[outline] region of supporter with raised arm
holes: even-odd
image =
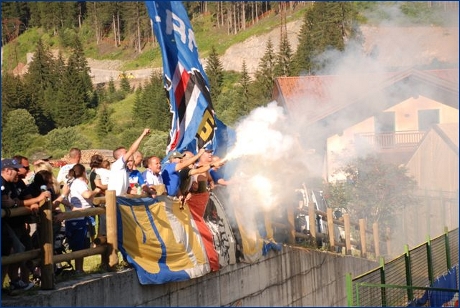
[[[135,140],[128,150],[124,147],[120,147],[116,148],[113,152],[113,156],[116,160],[111,166],[111,172],[109,181],[108,186],[108,190],[114,190],[117,196],[125,195],[128,193],[129,181],[128,172],[126,167],[126,163],[131,156],[137,151],[143,138],[150,133],[150,129],[145,128],[141,135]]]

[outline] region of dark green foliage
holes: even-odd
[[[316,57],[329,49],[341,51],[345,50],[345,42],[347,38],[355,38],[359,37],[359,30],[356,26],[358,15],[355,5],[351,2],[315,2],[313,6],[307,11],[304,18],[304,22],[299,33],[299,45],[293,59],[292,70],[293,75],[313,74],[313,75],[328,65],[327,61],[318,62]]]
[[[221,94],[223,81],[223,68],[222,63],[216,51],[214,46],[212,46],[211,51],[209,57],[207,61],[207,65],[205,71],[209,81],[210,87],[210,91],[211,97],[213,102],[216,101],[217,97]]]
[[[291,65],[293,54],[287,35],[288,34],[284,34],[282,38],[281,37],[280,48],[276,58],[275,73],[276,76],[291,76]]]
[[[115,83],[113,77],[111,77],[108,84],[108,94],[111,95],[115,93],[116,92]]]
[[[131,91],[131,89],[129,81],[127,76],[124,72],[123,75],[123,76],[120,81],[120,90],[124,92],[125,94],[129,94]]]
[[[99,110],[97,126],[97,134],[100,140],[101,140],[107,137],[110,132],[111,134],[113,127],[113,123],[110,117],[113,112],[111,110],[107,103],[105,103],[100,106]]]
[[[377,155],[370,155],[355,159],[336,172],[343,173],[348,180],[344,183],[330,184],[327,195],[329,205],[335,207],[345,207],[352,217],[356,217],[357,219],[366,218],[369,225],[375,222],[379,223],[383,230],[392,226],[393,217],[397,214],[398,210],[414,202],[413,193],[416,186],[416,182],[406,174],[407,169],[392,164],[384,163]]]
[[[263,56],[259,61],[259,65],[255,75],[255,79],[254,86],[255,84],[256,95],[259,99],[265,103],[271,99],[275,76],[276,53],[275,55],[272,41],[269,39],[266,46],[266,50]],[[261,106],[258,102],[254,107]]]
[[[142,144],[140,150],[145,157],[153,155],[158,157],[161,159],[166,156],[165,150],[167,145],[168,137],[169,133],[164,131],[152,130],[150,134],[146,140]]]
[[[17,109],[27,109],[30,104],[30,99],[22,81],[19,77],[16,77],[8,73],[4,73],[2,77],[1,83],[2,105],[1,103],[2,117],[2,124],[6,123],[6,115],[11,111]]]
[[[34,138],[37,137],[38,129],[35,123],[34,119],[28,111],[24,109],[17,109],[9,112],[6,116],[6,122],[2,122],[2,157],[11,157],[19,153],[23,153],[24,150],[29,148]]]
[[[46,136],[44,147],[49,150],[54,157],[61,157],[67,153],[69,149],[73,147],[77,147],[83,149],[88,149],[92,147],[92,143],[84,136],[80,133],[77,127],[66,127],[64,128],[55,129],[49,132]]]
[[[150,82],[146,84],[143,90],[136,93],[136,98],[133,110],[133,119],[135,119],[135,126],[143,128],[148,127],[155,130],[164,131],[169,131],[171,126],[171,116],[170,109],[166,93],[163,84],[163,79],[161,74],[157,72],[154,72],[151,77]]]

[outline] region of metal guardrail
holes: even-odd
[[[440,297],[447,294],[453,295],[452,301],[458,300],[458,272],[459,232],[458,228],[431,240],[430,240],[411,250],[406,246],[406,253],[386,264],[381,258],[381,266],[369,272],[354,278],[347,274],[347,290],[348,306],[373,307],[384,307],[389,306],[398,307],[405,307],[417,301],[421,302],[425,297],[425,303],[418,306],[424,306],[426,302],[430,305],[427,291],[432,292],[437,291]],[[444,288],[436,287],[435,280],[448,273],[454,267],[456,268],[457,276],[455,288]]]

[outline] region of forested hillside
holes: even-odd
[[[163,157],[170,124],[169,107],[166,103],[161,74],[152,74],[150,80],[134,90],[126,77],[116,82],[112,80],[106,85],[92,85],[87,58],[114,60],[123,60],[125,70],[156,66],[161,67],[160,52],[154,38],[144,2],[2,2],[2,43],[3,47],[2,78],[2,157],[18,154],[29,155],[42,149],[56,157],[61,157],[73,146],[88,148],[114,148],[120,145],[128,146],[145,126],[155,130],[142,150]],[[274,78],[278,76],[294,76],[303,73],[314,74],[322,69],[326,63],[317,61],[316,56],[329,49],[344,50],[348,41],[361,37],[359,25],[384,18],[386,4],[379,5],[373,2],[205,2],[184,2],[192,22],[201,56],[207,58],[206,72],[209,78],[213,105],[221,120],[230,125],[255,108],[270,101]],[[223,70],[221,56],[230,47],[252,36],[259,35],[276,28],[280,28],[280,44],[276,50],[271,39],[266,42],[264,54],[252,79],[249,75],[245,63],[237,70]],[[441,23],[453,3],[441,2],[431,5],[424,3],[400,2],[399,9],[416,23]],[[285,28],[286,23],[296,19],[302,21],[296,51],[290,45]],[[13,71],[19,63],[26,63],[27,52],[35,52],[26,74],[19,76]],[[364,13],[374,11],[374,16]]]

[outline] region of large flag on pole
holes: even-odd
[[[196,153],[198,149],[208,144],[214,151],[216,147],[215,136],[216,123],[211,99],[208,79],[200,62],[194,33],[185,9],[180,1],[146,1],[147,10],[153,23],[153,28],[161,49],[163,65],[165,87],[168,93],[171,111],[173,115],[169,143],[165,152],[189,150]]]

